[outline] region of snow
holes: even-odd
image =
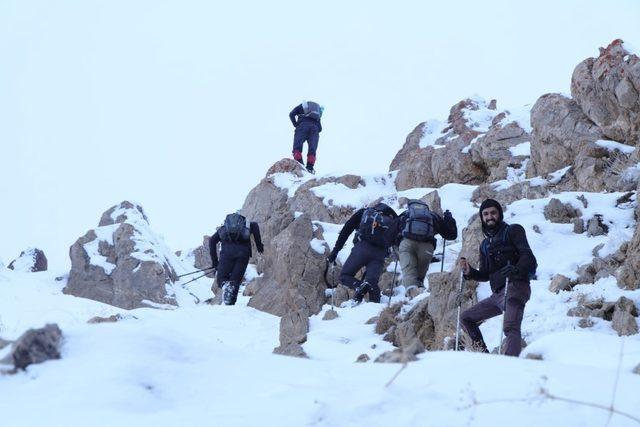
[[[488,104],[484,98],[475,95],[470,98],[475,108],[466,108],[462,110],[464,119],[466,120],[468,127],[478,132],[483,133],[488,132],[494,119],[501,112],[496,109],[493,110],[488,108]]]
[[[299,177],[294,174],[286,172],[279,172],[271,175],[273,180],[273,184],[277,187],[287,191],[288,197],[293,197],[298,188],[303,185],[308,181],[314,178],[314,176],[310,174],[305,174],[301,177]]]
[[[449,123],[433,119],[425,122],[422,130],[424,134],[419,143],[419,148],[425,148],[429,146],[436,148],[441,148],[445,146],[443,145],[434,144],[438,139],[444,136],[443,132],[445,128],[447,128],[448,124]]]
[[[529,142],[524,142],[512,147],[510,147],[509,150],[513,156],[530,156],[531,154],[531,143]]]
[[[32,267],[35,265],[36,257],[36,248],[30,248],[25,250],[23,254],[13,261],[13,266],[12,266],[14,270],[24,272],[30,272]],[[0,269],[4,266],[0,259]]]
[[[387,174],[383,175],[374,175],[362,177],[365,185],[359,185],[356,189],[352,189],[340,183],[331,182],[311,188],[311,192],[323,200],[325,206],[350,207],[358,209],[366,206],[382,197],[395,196],[396,192],[394,181],[395,179],[395,174]]]
[[[605,148],[610,151],[614,151],[616,150],[621,152],[625,154],[631,154],[635,149],[635,147],[620,143],[615,141],[607,140],[598,140],[594,143],[601,147]]]

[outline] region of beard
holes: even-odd
[[[498,227],[498,221],[496,220],[490,220],[486,222],[483,222],[483,226],[484,225],[486,229],[493,231],[494,230]]]

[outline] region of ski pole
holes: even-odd
[[[441,272],[443,272],[444,266],[445,255],[446,245],[446,239],[443,238],[443,248],[441,264]]]
[[[507,297],[510,279],[507,275],[505,286],[503,306],[503,319],[502,328],[500,336],[500,345],[498,350],[498,354],[503,354],[502,351],[503,338],[505,326],[506,317]],[[511,265],[510,261],[507,265]]]
[[[190,280],[191,281],[186,282],[180,286],[184,286],[183,287],[188,284],[205,276],[210,273],[208,272],[205,273],[195,278]]]
[[[391,284],[391,287],[389,293],[388,306],[386,307],[390,307],[391,301],[395,287],[396,276],[397,268],[399,260],[399,256],[394,247],[393,252],[395,256],[395,263],[393,277]]]
[[[214,267],[209,267],[207,268],[196,270],[192,272],[176,276],[178,278],[179,278],[190,275],[209,270],[214,269]]]
[[[461,318],[461,306],[462,302],[461,299],[458,303],[457,312],[456,336],[455,339],[455,351],[459,351],[460,324]],[[464,276],[464,274],[461,268],[460,276],[459,289],[459,294],[460,296],[463,290]]]

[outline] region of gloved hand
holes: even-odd
[[[443,215],[443,217],[445,221],[449,221],[453,219],[451,212],[448,210],[446,210]]]
[[[499,272],[502,277],[507,278],[519,274],[519,270],[516,266],[509,264],[500,269]]]
[[[338,252],[334,248],[327,259],[329,262],[335,265]]]
[[[256,245],[256,250],[257,248],[258,253],[262,254],[264,251],[264,247],[261,243],[260,245]]]

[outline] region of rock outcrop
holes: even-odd
[[[309,330],[309,312],[305,309],[295,311],[285,314],[280,321],[280,346],[274,349],[275,354],[306,358],[307,356],[301,345],[307,340],[307,334]]]
[[[130,309],[158,304],[176,304],[172,285],[176,280],[176,268],[181,265],[177,258],[157,235],[153,233],[143,209],[138,205],[125,201],[107,210],[102,217],[97,228],[89,231],[70,247],[71,269],[67,284],[63,290],[64,293],[98,301],[126,309]]]
[[[37,248],[30,248],[21,252],[18,258],[17,258],[10,263],[7,268],[18,271],[25,272],[37,272],[46,271],[48,267],[48,261],[43,251]]]
[[[45,327],[37,329],[29,329],[14,342],[6,360],[13,364],[16,370],[25,369],[32,364],[42,363],[48,360],[60,359],[60,348],[62,344],[63,337],[62,332],[57,324],[47,324]]]

